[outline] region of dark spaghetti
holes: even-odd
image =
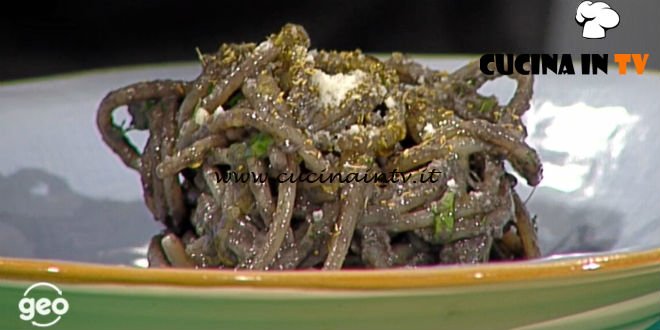
[[[512,99],[507,105],[500,105],[494,96],[486,97],[476,91],[485,83],[499,76],[483,76],[476,61],[450,73],[429,69],[396,52],[384,61],[360,52],[309,50],[310,41],[303,27],[289,24],[260,44],[223,44],[216,53],[200,55],[202,73],[193,81],[153,81],[134,84],[109,93],[99,106],[97,124],[105,142],[128,167],[140,173],[146,206],[166,230],[153,238],[147,255],[151,266],[238,268],[250,269],[357,268],[377,268],[538,258],[535,224],[514,188],[517,178],[504,170],[505,160],[531,186],[539,184],[542,170],[537,152],[525,143],[526,131],[520,118],[530,106],[533,76],[510,75],[518,84]],[[386,175],[395,171],[409,176],[408,182],[291,182],[274,180],[281,172],[293,175],[328,173]],[[112,112],[125,105],[132,118],[130,128],[150,132],[145,148],[140,152],[129,140],[124,129],[113,122]],[[229,173],[255,173],[269,180],[241,182],[217,179]],[[432,171],[437,174],[435,184],[416,179]]]

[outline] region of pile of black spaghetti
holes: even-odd
[[[98,111],[97,123],[104,141],[128,167],[140,173],[145,203],[155,218],[166,228],[151,240],[148,257],[151,267],[233,268],[263,270],[321,268],[327,270],[346,268],[379,268],[524,259],[538,257],[535,223],[515,189],[517,177],[505,171],[505,160],[531,187],[540,183],[542,170],[538,154],[524,142],[527,133],[520,118],[529,107],[533,84],[532,76],[509,75],[518,84],[511,100],[502,106],[494,96],[483,96],[476,91],[485,83],[499,76],[482,74],[476,61],[451,73],[431,70],[396,52],[384,61],[357,51],[312,50],[305,29],[290,23],[262,43],[222,44],[217,52],[199,55],[203,71],[193,82],[165,80],[135,83],[107,94]],[[278,181],[282,173],[297,177],[307,174],[373,175],[382,177],[407,176],[410,180],[379,180],[359,182],[349,180],[317,181]],[[148,141],[141,152],[129,141],[126,129],[149,131]],[[132,119],[127,129],[113,122],[113,112],[125,105]],[[223,180],[231,173],[245,173],[268,180]],[[434,184],[417,179],[435,172]]]

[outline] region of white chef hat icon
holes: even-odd
[[[603,2],[598,2],[584,1],[577,7],[576,17],[576,21],[583,26],[583,38],[594,39],[604,38],[606,30],[618,26],[620,19],[618,13],[611,8],[610,6]]]

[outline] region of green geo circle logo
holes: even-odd
[[[38,282],[27,288],[18,304],[18,308],[20,312],[19,316],[21,320],[28,322],[37,327],[49,327],[59,322],[63,315],[67,313],[70,307],[68,301],[62,296],[62,292],[56,285],[46,282]],[[49,295],[56,298],[49,297],[42,293],[32,292],[34,289],[42,287],[55,292]]]

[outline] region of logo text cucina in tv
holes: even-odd
[[[609,54],[580,54],[579,63],[574,62],[572,54],[485,54],[480,59],[480,69],[484,74],[489,75],[499,74],[504,75],[516,74],[527,75],[549,74],[566,75],[573,75],[578,74],[587,75],[608,74],[608,67],[610,63],[617,64],[619,75],[624,75],[629,72],[628,68],[634,69],[637,74],[643,74],[649,58],[649,54],[616,53],[610,58]],[[586,39],[602,39],[606,37],[606,31],[617,27],[621,19],[618,13],[605,2],[582,1],[576,10],[575,20],[582,28],[582,37]]]
[[[515,73],[525,75],[551,74],[566,75],[582,74],[583,75],[608,74],[608,66],[610,62],[609,54],[580,54],[580,63],[575,64],[571,54],[486,54],[480,57],[480,68],[483,73],[487,75],[493,75],[496,73],[504,75],[509,75]],[[629,72],[628,68],[634,69],[637,74],[643,74],[649,57],[649,53],[643,54],[630,54],[618,53],[613,55],[612,60],[618,67],[618,73],[624,75]]]

